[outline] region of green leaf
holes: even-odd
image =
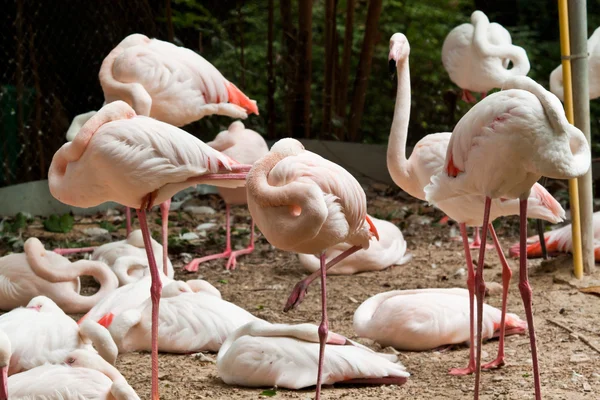
[[[109,232],[114,232],[117,228],[111,223],[107,221],[101,221],[99,224],[101,228],[105,229]]]
[[[274,389],[268,389],[261,392],[261,396],[272,397],[277,395],[277,391]]]
[[[44,220],[43,225],[46,230],[50,232],[61,233],[67,233],[71,231],[73,227],[74,223],[74,218],[69,214],[65,214],[60,217],[56,215],[51,215],[48,219]]]
[[[218,281],[219,283],[226,284],[228,283],[228,281],[224,279],[222,279]]]

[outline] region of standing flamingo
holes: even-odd
[[[532,187],[541,176],[559,179],[576,178],[586,173],[591,163],[590,149],[586,139],[581,131],[568,123],[559,99],[528,77],[512,77],[506,81],[502,91],[492,94],[474,106],[457,124],[452,134],[448,147],[444,169],[434,176],[425,190],[427,201],[444,210],[450,199],[469,194],[485,196],[482,240],[475,284],[477,304],[477,351],[475,387],[475,400],[479,395],[481,360],[481,344],[483,301],[485,290],[483,271],[486,237],[489,224],[492,199],[520,199],[520,241],[521,245],[519,289],[524,303],[529,331],[534,373],[536,400],[542,400],[536,342],[532,310],[532,293],[528,278],[526,250],[527,228],[527,202]],[[510,271],[507,263],[503,269],[503,282]],[[509,289],[505,283],[503,298]],[[498,241],[491,228],[493,240]]]
[[[451,133],[440,133],[427,135],[417,143],[409,159],[405,158],[407,132],[410,112],[410,77],[408,60],[410,51],[409,43],[403,34],[395,33],[390,40],[390,60],[395,61],[399,78],[395,112],[390,135],[387,157],[388,168],[395,183],[414,197],[425,200],[425,186],[429,184],[431,177],[443,171],[446,154]],[[466,230],[467,226],[480,226],[483,221],[483,210],[486,200],[482,195],[463,192],[436,204],[440,209],[459,223],[468,271],[468,286],[473,307],[475,292],[474,281],[475,277]],[[559,203],[539,184],[534,183],[527,203],[528,211],[532,217],[544,219],[554,223],[562,221],[565,213]],[[490,211],[490,221],[501,216],[519,214],[519,200],[502,198],[491,200],[493,204]],[[507,296],[511,273],[492,226],[490,224],[490,230],[494,239],[494,243],[503,268],[503,284],[505,288],[502,300],[502,314],[506,313]],[[475,348],[470,346],[469,367],[450,370],[452,374],[471,374],[475,369]],[[501,365],[504,361],[504,333],[501,333],[498,358],[487,366],[492,367]],[[471,342],[474,342],[474,320],[471,319]],[[502,322],[501,330],[506,326]],[[472,309],[471,316],[475,315]]]
[[[374,236],[378,238],[376,229],[366,213],[366,195],[357,180],[343,168],[305,149],[298,140],[287,138],[275,143],[268,154],[254,164],[247,178],[248,205],[251,215],[264,236],[275,247],[287,251],[319,255],[322,290],[322,319],[319,329],[320,347],[316,394],[316,400],[320,399],[323,360],[328,329],[328,322],[326,310],[326,249],[345,241],[353,246],[335,259],[340,260],[361,249],[368,249],[370,240]],[[308,283],[318,277],[318,273],[304,280],[296,286],[290,299],[302,299]]]
[[[235,121],[229,126],[228,130],[220,132],[213,141],[206,144],[241,163],[251,165],[269,152],[267,144],[263,138],[259,133],[245,128],[241,121]],[[247,204],[247,197],[245,188],[230,189],[226,188],[218,188],[220,196],[224,199],[226,206],[226,247],[224,252],[195,259],[185,266],[186,270],[192,272],[197,271],[200,263],[211,260],[221,258],[228,258],[226,265],[226,269],[235,269],[237,256],[251,253],[254,249],[254,222],[252,219],[250,234],[250,243],[245,250],[232,251],[231,244],[231,236],[230,205]]]
[[[462,99],[469,103],[475,103],[476,99],[469,91],[482,92],[482,98],[489,91],[495,88],[500,88],[506,79],[513,76],[526,76],[530,69],[530,65],[526,52],[523,48],[512,45],[511,35],[502,25],[495,23],[490,23],[486,15],[480,11],[474,11],[471,16],[471,24],[465,23],[454,28],[445,38],[442,49],[442,62],[452,81],[462,89]],[[508,70],[509,62],[512,62],[512,68]]]
[[[140,222],[151,273],[152,285],[150,290],[153,305],[152,328],[152,400],[158,399],[157,329],[159,300],[162,286],[152,249],[146,217],[146,210],[169,199],[179,191],[191,186],[210,183],[216,186],[237,187],[244,186],[246,174],[250,167],[235,162],[181,129],[145,116],[138,116],[130,106],[120,100],[105,106],[83,126],[73,141],[65,144],[55,153],[48,173],[50,191],[60,202],[79,207],[91,207],[107,201],[114,201],[128,207],[136,208]]]

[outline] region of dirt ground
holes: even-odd
[[[466,278],[460,271],[464,266],[461,242],[449,238],[456,228],[437,224],[442,214],[420,202],[410,199],[400,192],[380,185],[368,188],[369,214],[392,221],[401,227],[414,258],[409,264],[382,271],[349,276],[332,276],[328,278],[328,293],[330,329],[377,350],[382,349],[371,341],[356,337],[352,328],[352,318],[357,307],[370,296],[388,290],[435,287],[465,287]],[[530,259],[529,270],[533,289],[535,324],[540,356],[542,390],[546,399],[600,399],[600,355],[568,331],[547,322],[553,319],[588,337],[596,346],[600,346],[600,297],[582,293],[577,288],[599,284],[600,272],[577,283],[571,273],[571,256],[565,255],[546,262]],[[305,275],[295,255],[273,249],[259,233],[254,254],[240,258],[236,270],[229,272],[224,269],[225,259],[202,264],[196,274],[183,271],[186,254],[210,254],[223,251],[225,230],[217,227],[198,240],[187,242],[177,239],[178,234],[206,222],[224,223],[224,205],[216,195],[197,197],[197,203],[217,209],[216,215],[194,215],[181,211],[172,211],[170,215],[171,255],[178,279],[205,278],[220,290],[224,299],[233,302],[259,317],[272,322],[298,323],[303,322],[320,323],[319,285],[316,281],[300,308],[284,314],[282,308],[293,285]],[[401,352],[400,358],[412,376],[404,386],[384,386],[324,387],[323,399],[459,399],[472,397],[474,377],[454,377],[447,374],[449,368],[466,366],[469,348],[464,347],[447,352]],[[162,399],[259,399],[264,389],[248,389],[228,386],[220,381],[214,364],[189,355],[160,354],[160,387]],[[482,399],[534,399],[528,335],[507,337],[507,365],[501,369],[482,373]],[[142,399],[150,399],[150,356],[146,353],[132,353],[119,356],[117,366]],[[120,216],[101,215],[91,218],[77,218],[74,230],[67,234],[45,233],[39,219],[35,219],[23,233],[22,238],[37,235],[48,249],[83,236],[82,231],[104,220],[116,223]],[[233,244],[239,248],[247,243],[250,218],[246,208],[234,207]],[[518,239],[517,217],[494,223],[505,250]],[[501,282],[501,267],[494,250],[486,255],[485,276],[487,282]],[[518,273],[514,274],[510,291],[509,310],[525,318],[517,285]],[[314,388],[300,391],[278,389],[274,399],[311,399]],[[484,359],[491,360],[496,356],[498,341],[491,341],[483,346]],[[150,218],[155,238],[159,232],[157,209]],[[494,292],[486,299],[490,304],[500,307],[500,294]],[[113,240],[124,238],[125,230],[121,228],[111,234]],[[95,291],[89,278],[84,283],[85,292]],[[0,255],[6,254],[10,247],[4,239]],[[508,260],[516,273],[518,265],[516,260]]]

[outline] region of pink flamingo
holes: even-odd
[[[84,125],[73,141],[63,145],[54,156],[49,171],[49,191],[61,202],[78,207],[91,207],[107,201],[113,201],[136,209],[141,226],[151,274],[152,284],[150,291],[153,305],[152,326],[152,399],[158,399],[157,321],[160,296],[162,285],[154,257],[146,217],[146,210],[169,199],[177,192],[191,186],[209,183],[216,186],[237,187],[244,186],[246,174],[250,167],[240,164],[225,156],[186,132],[166,123],[144,116],[138,116],[130,106],[120,100],[106,105]]]
[[[10,340],[6,334],[0,329],[0,400],[8,400],[8,372],[10,364],[11,352],[12,354],[11,344]]]
[[[327,265],[332,266],[338,261],[363,248],[367,250],[371,238],[379,235],[366,213],[366,197],[362,188],[353,176],[341,167],[311,152],[305,150],[302,144],[295,139],[287,138],[275,143],[268,154],[254,164],[247,178],[248,205],[250,212],[261,232],[272,245],[282,250],[310,254],[318,254],[320,258],[320,273],[322,285],[322,319],[319,329],[320,346],[316,398],[320,398],[324,351],[328,332],[328,322],[326,310],[326,250],[339,243],[346,242],[353,246]],[[286,309],[302,300],[309,284],[320,275],[318,271],[295,286]]]
[[[532,186],[543,176],[558,179],[575,178],[584,174],[590,168],[591,158],[589,146],[582,132],[568,123],[561,104],[557,97],[528,77],[512,77],[505,82],[502,91],[492,94],[474,106],[457,124],[449,142],[444,169],[431,179],[431,184],[425,188],[426,199],[444,211],[448,200],[466,194],[485,196],[482,242],[474,285],[477,302],[477,355],[475,373],[475,400],[479,395],[483,301],[485,290],[483,270],[487,230],[490,225],[490,210],[493,199],[520,199],[520,241],[521,247],[519,288],[524,304],[529,331],[534,373],[536,399],[541,400],[541,391],[532,308],[532,293],[528,278],[526,253],[527,203]],[[503,299],[507,296],[510,269],[506,263],[503,268]],[[499,357],[487,367],[501,366],[503,358],[499,350]],[[495,243],[497,240],[494,231],[490,229]],[[469,280],[469,287],[473,289],[473,283]]]
[[[251,165],[259,159],[268,153],[269,149],[263,137],[258,133],[249,129],[245,129],[243,123],[239,121],[235,121],[229,126],[228,130],[220,132],[213,141],[206,144],[241,163]],[[226,247],[224,252],[199,258],[193,260],[185,266],[186,271],[194,272],[198,270],[198,265],[206,261],[222,258],[228,258],[226,265],[226,269],[235,269],[237,256],[251,253],[254,249],[254,222],[252,219],[250,234],[250,243],[245,249],[232,251],[231,244],[231,238],[230,205],[247,204],[247,197],[245,188],[232,189],[224,188],[219,188],[219,194],[224,199],[226,206]]]

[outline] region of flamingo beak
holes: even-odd
[[[379,242],[380,238],[377,229],[370,217],[367,214],[366,218],[366,222],[369,224],[370,228],[370,231],[376,238]]]

